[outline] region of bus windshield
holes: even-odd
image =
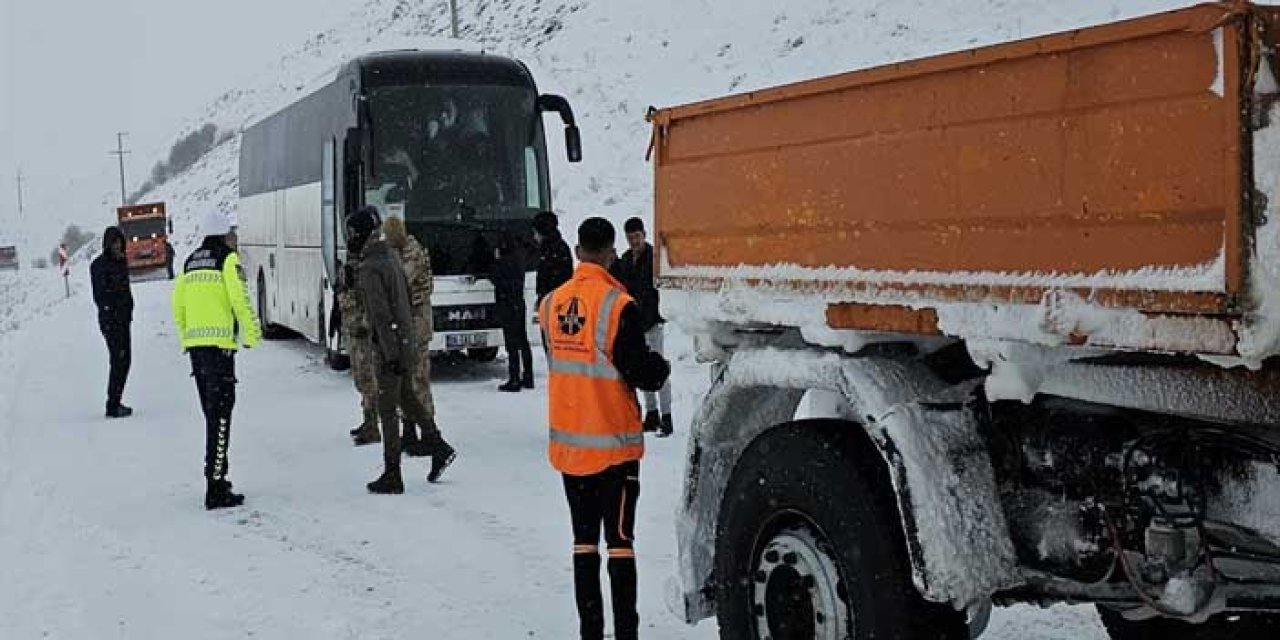
[[[463,86],[391,86],[372,88],[369,99],[372,124],[373,160],[366,193],[367,204],[403,206],[402,214],[407,222],[452,221],[460,222],[528,219],[547,206],[545,159],[534,91],[525,87],[493,85]]]

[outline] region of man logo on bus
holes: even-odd
[[[570,301],[562,313],[558,315],[559,328],[562,333],[569,336],[575,336],[580,333],[585,323],[586,319],[580,312],[580,307],[581,303],[579,298],[573,297]]]

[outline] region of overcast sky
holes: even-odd
[[[74,206],[59,199],[62,193],[112,190],[118,200],[119,184],[115,160],[106,153],[115,146],[115,131],[129,131],[126,146],[135,150],[126,167],[128,189],[134,189],[156,159],[155,152],[167,149],[178,129],[221,93],[273,64],[315,32],[331,26],[362,4],[361,0],[0,0],[0,173],[0,238],[16,218],[15,174],[20,164],[26,179],[29,211]]]

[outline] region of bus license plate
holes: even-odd
[[[452,334],[446,335],[446,347],[450,349],[483,347],[487,346],[487,334],[483,333],[469,333],[467,334]]]

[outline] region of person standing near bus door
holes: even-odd
[[[456,452],[442,437],[414,389],[411,375],[417,353],[409,290],[403,267],[389,245],[377,233],[381,223],[377,208],[365,206],[347,218],[348,253],[358,255],[361,261],[357,282],[365,301],[377,362],[378,405],[383,435],[384,473],[366,486],[370,492],[380,494],[401,494],[404,490],[401,472],[400,413],[423,428],[423,439],[433,459],[427,480],[436,483],[455,458]]]
[[[233,493],[231,481],[227,480],[230,427],[235,398],[235,356],[241,342],[246,349],[256,346],[261,339],[260,326],[255,316],[237,251],[238,240],[233,214],[212,208],[204,216],[200,230],[205,236],[202,244],[185,262],[182,275],[177,281],[172,296],[172,308],[183,351],[189,355],[206,426],[205,468],[204,472],[207,483],[204,506],[209,510],[243,505],[244,495]]]
[[[642,326],[648,347],[658,353],[663,354],[665,321],[660,314],[660,297],[654,281],[654,251],[652,245],[647,242],[645,226],[641,218],[633,217],[624,222],[624,231],[629,248],[613,266],[612,273],[623,284],[639,306]],[[647,391],[643,393],[645,409],[644,428],[645,432],[657,432],[658,437],[669,437],[673,432],[670,381],[656,393]]]
[[[494,287],[497,318],[502,328],[508,359],[509,380],[497,388],[504,392],[518,392],[524,389],[534,389],[532,362],[532,353],[527,330],[528,315],[525,298],[526,261],[524,249],[514,234],[506,233],[500,238],[495,254],[495,262],[490,278]]]
[[[351,362],[353,382],[360,397],[362,422],[349,432],[356,447],[381,442],[381,434],[378,425],[377,401],[376,360],[363,295],[358,287],[359,255],[348,254],[348,260],[340,272],[338,302],[341,320],[341,330],[345,332],[347,349]]]
[[[572,523],[574,588],[582,640],[599,640],[604,637],[604,617],[598,545],[602,531],[607,544],[615,639],[638,639],[637,582],[634,530],[644,438],[634,389],[659,390],[670,374],[669,364],[645,344],[640,309],[608,270],[614,258],[615,230],[604,218],[589,218],[579,227],[577,254],[580,263],[571,280],[548,295],[538,311],[549,359],[549,462],[562,475]]]
[[[430,447],[426,438],[426,432],[439,432],[435,422],[436,415],[430,380],[431,371],[430,344],[433,333],[433,323],[431,297],[433,290],[433,272],[429,253],[414,237],[408,234],[403,219],[389,218],[383,224],[383,233],[388,245],[395,251],[400,259],[408,282],[415,343],[418,347],[413,374],[414,388],[431,421],[429,425],[418,425],[409,420],[404,420],[402,427],[402,451],[413,457],[430,455]]]
[[[544,211],[537,214],[533,219],[534,239],[539,248],[539,257],[536,276],[536,308],[546,295],[566,282],[572,277],[574,270],[573,256],[558,227],[558,217],[554,212]]]
[[[131,364],[131,320],[134,306],[125,251],[125,236],[116,226],[106,227],[103,236],[103,253],[92,262],[90,268],[94,302],[97,307],[99,327],[107,345],[110,363],[105,414],[107,418],[123,418],[132,415],[133,410],[121,402]]]

